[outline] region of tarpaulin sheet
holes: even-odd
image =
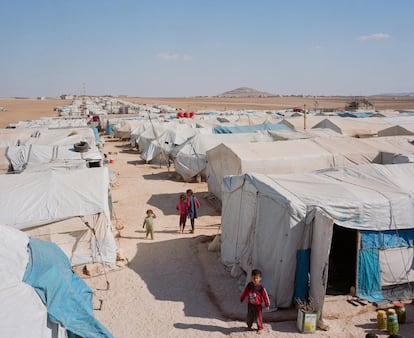
[[[378,250],[374,249],[361,249],[359,252],[358,281],[357,293],[359,297],[367,300],[372,302],[376,302],[384,300],[381,290],[381,281],[379,259]]]
[[[29,243],[30,255],[29,263],[23,280],[34,288],[46,306],[49,320],[62,326],[72,333],[82,337],[94,338],[113,337],[106,329],[106,328],[95,319],[93,314],[92,291],[76,274],[72,272],[69,260],[61,250],[53,243],[31,238]]]
[[[397,230],[375,231],[363,231],[361,239],[362,243],[362,247],[365,249],[378,248],[384,249],[400,247],[414,247],[414,229],[401,229]]]

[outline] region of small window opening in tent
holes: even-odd
[[[331,295],[349,294],[351,287],[356,285],[356,271],[357,249],[357,230],[345,228],[334,224],[331,248],[330,253],[329,260],[328,281],[326,294]]]

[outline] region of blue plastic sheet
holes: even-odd
[[[362,231],[362,235],[361,239],[362,243],[362,247],[365,249],[375,248],[380,249],[378,248],[384,249],[400,247],[414,247],[414,229],[403,229],[401,230],[373,231]]]
[[[100,140],[98,129],[95,127],[94,126],[93,131],[96,143],[97,142],[101,141]]]
[[[371,302],[376,302],[384,300],[381,290],[381,282],[380,273],[379,258],[378,249],[361,249],[359,252],[358,281],[357,292],[358,297],[365,299]]]
[[[296,302],[297,300],[308,301],[308,287],[310,268],[310,255],[311,249],[305,249],[303,250],[297,250],[296,255],[296,269],[295,276],[294,295],[293,302]]]
[[[77,336],[87,338],[114,338],[106,329],[106,328],[95,319],[93,314],[92,291],[76,274],[72,272],[70,263],[67,257],[63,252],[56,244],[32,238],[30,238],[29,245],[29,262],[24,277],[23,281],[33,287],[46,306],[49,320],[55,323],[58,323],[69,331],[71,337]]]

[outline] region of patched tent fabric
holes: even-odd
[[[326,270],[329,264],[328,259],[329,255],[333,224],[350,229],[381,232],[392,230],[414,229],[414,164],[383,165],[369,164],[352,167],[333,169],[310,173],[279,175],[249,174],[238,176],[224,176],[223,183],[222,234],[221,257],[225,264],[239,263],[246,272],[254,268],[262,269],[265,277],[264,281],[277,306],[282,307],[290,306],[294,299],[296,262],[298,250],[311,249],[310,278],[310,296],[316,299],[321,309],[326,288]],[[382,297],[388,297],[385,291],[384,278],[392,273],[388,270],[380,273]],[[412,272],[406,271],[411,284]],[[393,283],[397,284],[402,281],[393,279]],[[399,270],[405,270],[400,263]],[[382,264],[379,256],[379,261],[375,264]],[[412,257],[407,253],[406,258]]]
[[[59,239],[58,243],[64,243],[65,251],[73,263],[99,262],[103,261],[115,265],[116,247],[111,225],[108,197],[109,182],[108,169],[103,167],[72,171],[50,171],[12,175],[0,175],[0,224],[8,225],[20,229],[44,236]],[[81,242],[74,241],[73,233],[77,234]],[[9,210],[20,210],[11,214]],[[89,253],[85,255],[86,248]],[[80,228],[84,231],[79,232]]]
[[[269,135],[258,132],[256,133],[222,134],[204,134],[198,133],[194,136],[179,146],[175,147],[172,153],[176,172],[182,176],[185,181],[189,180],[197,175],[205,176],[206,162],[206,151],[216,146],[223,142],[229,143],[238,142],[247,142],[272,141],[272,139]]]
[[[226,175],[238,175],[246,173],[282,174],[308,172],[315,170],[349,166],[372,163],[387,164],[394,163],[393,158],[401,152],[414,154],[414,145],[405,137],[369,138],[360,139],[341,136],[343,137],[315,137],[310,139],[290,140],[267,143],[255,143],[247,144],[241,143],[221,144],[207,151],[207,174],[208,190],[216,196],[221,199],[221,180]]]

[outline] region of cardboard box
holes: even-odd
[[[316,330],[317,324],[318,314],[315,310],[315,312],[306,312],[300,309],[298,309],[297,323],[297,327],[300,333],[314,333]]]

